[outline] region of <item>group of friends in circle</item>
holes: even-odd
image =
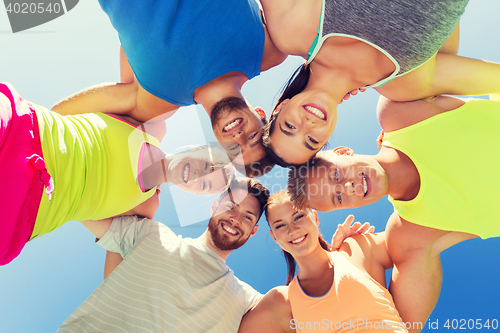
[[[57,103],[51,110],[24,100],[10,83],[0,83],[0,185],[3,216],[0,249],[0,264],[5,265],[15,259],[27,243],[72,220],[80,221],[98,238],[97,244],[106,249],[105,280],[59,328],[59,332],[380,332],[420,332],[437,302],[442,280],[440,252],[466,239],[500,237],[499,207],[490,203],[500,185],[500,178],[493,176],[482,182],[464,175],[500,169],[500,132],[500,64],[458,56],[459,22],[469,0],[259,0],[171,0],[167,1],[98,0],[121,40],[121,83],[92,86]],[[262,213],[266,217],[272,239],[282,248],[289,271],[286,283],[262,295],[246,283],[237,279],[225,260],[257,232]],[[322,150],[337,125],[337,105],[369,87],[381,93],[376,112],[382,129],[378,155],[357,155],[348,147]],[[152,220],[159,205],[160,185],[168,182],[195,194],[221,194],[212,206],[206,231],[196,240],[175,235],[167,226]],[[219,146],[189,147],[179,154],[164,153],[159,147],[166,130],[165,121],[182,106],[201,104],[208,114]],[[290,55],[304,57],[304,62],[290,78],[271,111],[251,106],[240,93],[243,83],[280,64]],[[338,228],[330,243],[320,234],[318,212],[369,205],[388,195],[394,209],[383,232],[373,234],[373,228],[349,217]],[[288,188],[272,194],[257,180],[277,164],[289,169]],[[466,99],[447,95],[471,96],[490,95],[490,99]],[[393,268],[389,291],[384,271]],[[363,324],[343,326],[363,318]]]

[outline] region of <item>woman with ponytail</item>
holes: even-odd
[[[350,92],[355,92],[360,88],[374,88],[381,94],[394,101],[411,101],[445,93],[456,95],[483,95],[491,93],[491,82],[500,87],[500,65],[492,63],[458,56],[458,22],[469,0],[341,0],[262,0],[267,29],[274,43],[282,53],[304,57],[305,62],[291,78],[274,109],[263,136],[263,143],[267,154],[276,164],[289,167],[303,164],[311,158],[325,145],[336,126],[338,103]]]
[[[348,238],[341,246],[339,250],[333,250],[320,234],[318,216],[315,210],[309,209],[298,211],[293,208],[285,189],[270,196],[265,212],[270,228],[271,236],[282,249],[287,262],[288,274],[286,285],[272,289],[258,304],[243,317],[239,332],[343,332],[347,329],[351,332],[379,332],[383,325],[384,332],[408,332],[396,309],[391,295],[385,286],[385,270],[392,268],[392,262],[386,247],[383,233],[376,234],[364,233],[366,226],[360,227],[357,231],[358,235]],[[351,230],[344,228],[353,222],[354,217],[350,216],[339,230]]]

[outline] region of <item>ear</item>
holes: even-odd
[[[257,231],[259,227],[258,225],[255,225],[252,230],[249,237],[252,237]]]
[[[218,208],[219,202],[218,200],[215,200],[212,205],[211,208],[211,216],[214,216],[216,209]]]
[[[281,111],[286,105],[290,100],[291,99],[286,99],[280,103],[272,112],[272,114],[275,114]]]
[[[255,107],[254,110],[260,117],[266,119],[266,115],[265,111],[261,108],[259,107]]]
[[[317,211],[315,209],[311,209],[311,211],[312,211],[315,224],[318,226],[320,225],[320,221],[319,220]]]
[[[276,239],[271,229],[269,232],[274,241],[276,242]]]
[[[354,155],[354,151],[350,148],[341,146],[334,149],[333,150],[334,153],[340,156],[352,156]]]

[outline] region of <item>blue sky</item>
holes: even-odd
[[[96,1],[81,1],[74,9],[56,20],[20,33],[12,34],[5,11],[0,8],[0,81],[10,81],[26,100],[48,107],[68,95],[94,84],[119,80],[118,61],[118,39],[106,16],[100,9]],[[102,281],[104,250],[94,244],[94,237],[77,222],[69,222],[59,229],[28,244],[18,258],[8,265],[0,267],[0,332],[53,332]],[[429,319],[433,322],[438,320],[441,331],[447,319],[500,320],[500,250],[500,239],[472,240],[455,246],[442,254],[444,276],[442,292],[437,306]],[[267,223],[262,218],[260,231],[242,248],[232,253],[227,262],[239,278],[247,282],[263,293],[273,287],[284,283],[286,276],[285,264],[278,247],[269,236]],[[330,141],[330,146],[348,145],[358,153],[373,154],[377,152],[375,140],[380,130],[375,115],[377,96],[376,91],[368,91],[339,106],[337,127]],[[461,22],[461,55],[500,62],[500,24],[497,16],[500,11],[500,2],[496,0],[473,0],[468,6]],[[178,147],[203,141],[200,131],[205,132],[207,141],[211,141],[209,120],[201,108],[180,109],[168,128],[168,134],[161,146],[168,152],[172,152]],[[205,229],[206,221],[180,228],[179,218],[184,219],[180,212],[184,204],[187,211],[193,206],[202,212],[214,200],[208,197],[194,198],[189,196],[183,197],[173,189],[162,193],[160,208],[155,218],[171,227],[175,232],[190,237],[197,237]],[[291,57],[282,65],[245,84],[243,92],[252,104],[261,106],[268,112],[280,87],[301,60]],[[350,212],[360,221],[370,221],[381,232],[393,208],[385,198],[378,203],[362,208],[320,214],[321,227],[326,239],[330,238],[335,228]],[[260,180],[274,192],[283,188],[286,181],[286,171],[278,167]],[[200,115],[198,124],[185,121],[194,114]],[[176,197],[175,206],[172,196]]]

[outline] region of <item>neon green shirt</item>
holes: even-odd
[[[500,236],[500,206],[498,202],[500,183],[500,102],[485,100],[473,100],[454,110],[440,114],[408,127],[385,134],[383,145],[401,151],[413,161],[420,175],[420,190],[416,197],[409,201],[401,201],[388,197],[399,216],[412,223],[443,230],[466,232],[485,238]]]
[[[51,202],[44,191],[31,238],[48,233],[70,220],[97,220],[118,215],[131,209],[151,197],[155,192],[156,188],[143,193],[137,183],[137,179],[141,150],[146,142],[159,147],[158,140],[136,129],[132,125],[102,113],[71,116],[63,116],[39,106],[34,105],[38,119],[42,149],[47,170],[54,180],[54,189]]]

